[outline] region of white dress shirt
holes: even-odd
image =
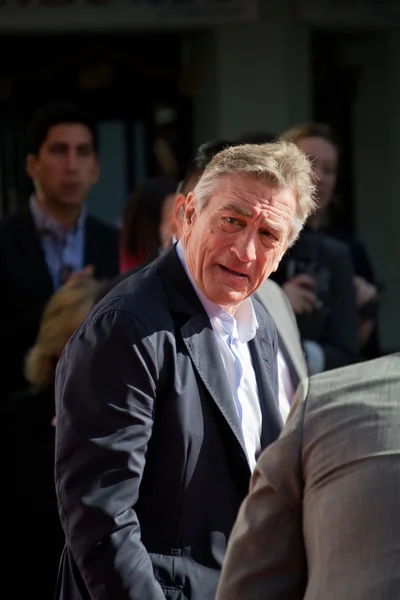
[[[176,247],[178,256],[200,300],[210,319],[230,386],[242,431],[249,464],[252,471],[256,463],[256,459],[261,447],[261,438],[262,416],[259,401],[256,378],[251,359],[248,342],[255,337],[258,323],[250,297],[240,303],[233,317],[219,305],[210,301],[197,286],[186,264],[184,249],[180,241]]]

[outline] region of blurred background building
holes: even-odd
[[[400,183],[398,162],[400,158],[400,3],[396,1],[345,0],[0,0],[0,211],[3,216],[27,204],[32,187],[25,173],[26,131],[29,118],[36,109],[51,100],[70,99],[93,112],[99,121],[101,177],[88,202],[89,211],[104,221],[115,224],[121,216],[129,192],[148,177],[167,171],[173,177],[180,178],[195,146],[212,138],[236,138],[244,132],[267,130],[279,133],[296,123],[311,119],[330,124],[343,146],[338,191],[341,205],[336,217],[349,233],[354,233],[363,241],[372,257],[383,286],[381,306],[381,344],[385,352],[399,349],[400,323],[397,312],[400,301],[400,237],[396,229],[400,220]],[[166,142],[172,150],[172,157],[166,166],[162,146]]]

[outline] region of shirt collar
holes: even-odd
[[[63,238],[70,233],[74,234],[83,230],[86,213],[84,208],[82,211],[76,223],[71,228],[64,230],[52,216],[46,213],[38,201],[36,195],[31,195],[29,202],[30,210],[35,224],[35,228],[41,233],[46,233],[50,232],[59,238]]]
[[[247,343],[255,337],[259,325],[257,319],[251,299],[247,298],[240,303],[233,317],[224,309],[219,305],[209,300],[199,288],[196,283],[186,263],[185,252],[181,241],[179,241],[176,246],[177,255],[194,289],[217,332],[221,334],[225,333],[234,338],[236,337],[243,343]]]

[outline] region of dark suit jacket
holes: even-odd
[[[241,508],[231,536],[216,600],[397,600],[400,596],[400,510],[400,407],[399,400],[400,378],[400,353],[315,375],[299,387],[298,397],[280,438],[262,454],[253,475],[249,494]]]
[[[1,342],[0,361],[3,366],[2,377],[2,398],[6,397],[27,386],[22,374],[24,358],[28,349],[34,344],[43,309],[53,292],[53,284],[39,237],[36,231],[30,209],[7,217],[0,221],[0,335]],[[92,264],[95,269],[95,276],[99,278],[114,277],[118,272],[118,230],[101,222],[92,216],[88,216],[85,225],[85,256],[84,264]]]
[[[173,248],[150,266],[122,282],[98,304],[68,342],[58,366],[56,380],[57,439],[56,444],[56,486],[62,523],[67,539],[57,597],[62,599],[131,600],[213,600],[228,538],[240,504],[247,492],[250,474],[243,438],[230,388],[210,322]],[[276,361],[277,340],[272,321],[259,303],[254,301],[260,325],[254,340],[249,344],[257,380],[263,418],[262,447],[269,445],[280,433],[283,423],[278,409]]]

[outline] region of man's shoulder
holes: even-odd
[[[372,477],[380,477],[381,468],[385,469],[387,466],[382,457],[390,457],[392,464],[396,462],[399,450],[400,407],[399,400],[400,378],[400,354],[397,354],[319,374],[310,378],[305,400],[300,411],[301,419],[303,472],[309,492],[325,489],[327,496],[336,490],[365,485],[364,473],[366,468],[375,467],[369,472]],[[332,481],[343,483],[344,487],[331,486]],[[386,484],[391,480],[385,477]],[[373,460],[380,457],[379,461]]]
[[[115,279],[115,284],[105,298],[99,302],[99,307],[104,307],[111,305],[126,309],[140,306],[142,299],[146,298],[149,305],[158,300],[157,293],[161,293],[162,289],[162,282],[155,263],[129,274],[124,274]]]
[[[400,387],[400,353],[390,355],[332,370],[313,376],[309,379],[307,398],[310,408],[326,407],[344,405],[370,403],[378,404],[385,399],[389,401],[397,401]]]
[[[111,289],[95,306],[86,322],[87,327],[95,321],[112,319],[115,324],[130,320],[131,325],[135,322],[149,333],[153,333],[171,327],[172,318],[168,295],[156,263],[152,264],[135,273],[124,278]]]
[[[24,209],[8,215],[4,216],[0,221],[0,236],[2,237],[11,236],[21,229],[23,227],[29,225],[33,226],[33,221],[29,209]]]
[[[2,255],[2,260],[7,263],[15,261],[17,256],[25,261],[24,257],[29,250],[31,245],[35,243],[35,230],[33,220],[29,209],[19,211],[15,213],[7,215],[0,220],[0,251]]]

